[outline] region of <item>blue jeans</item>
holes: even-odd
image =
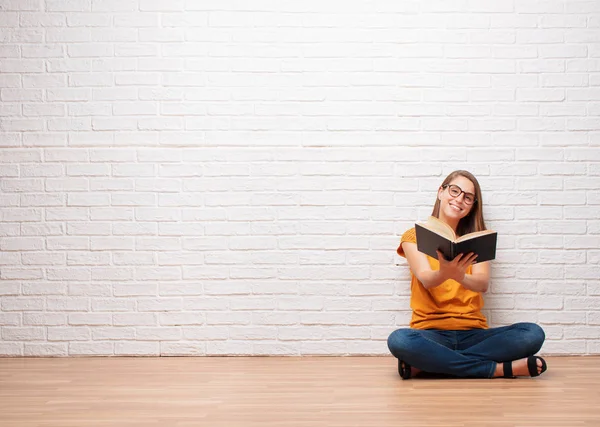
[[[461,377],[468,377],[491,378],[494,373],[497,363],[511,361],[527,357],[533,355],[539,351],[545,339],[544,331],[538,325],[531,323],[519,323],[509,326],[486,329],[456,330],[416,329],[400,329],[393,332],[388,339],[388,346],[392,354],[397,358],[409,364],[426,372],[451,375]]]

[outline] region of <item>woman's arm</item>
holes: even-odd
[[[434,288],[442,283],[449,278],[444,276],[440,270],[432,270],[426,255],[418,251],[416,243],[403,242],[402,247],[410,268],[415,277],[421,282],[426,289]]]
[[[412,272],[423,285],[427,289],[434,288],[449,279],[453,279],[458,282],[464,287],[475,292],[486,292],[488,288],[490,271],[489,262],[480,263],[473,265],[471,274],[466,274],[467,267],[472,264],[476,257],[474,254],[460,255],[451,261],[446,261],[441,253],[438,252],[438,259],[440,266],[440,270],[432,270],[425,254],[418,251],[416,243],[402,242],[402,246]]]
[[[463,280],[458,280],[461,285],[466,288],[471,290],[477,292],[485,293],[488,289],[490,276],[490,263],[486,261],[472,265],[472,274],[465,274]]]

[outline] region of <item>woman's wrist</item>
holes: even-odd
[[[431,270],[426,272],[425,272],[420,276],[423,276],[419,279],[425,288],[428,289],[438,286],[442,283],[447,279],[440,270]]]
[[[482,279],[477,277],[470,274],[465,274],[464,279],[458,282],[465,288],[475,292],[487,292],[487,282],[483,281]]]

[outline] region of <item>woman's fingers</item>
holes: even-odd
[[[438,261],[442,262],[443,261],[445,262],[446,260],[442,252],[438,250],[436,250],[437,255],[438,257]]]
[[[474,263],[475,259],[477,258],[477,254],[476,254],[472,252],[463,258],[465,259],[461,260],[464,261],[460,264],[465,267]]]

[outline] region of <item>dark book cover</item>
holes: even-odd
[[[495,259],[497,236],[496,232],[482,235],[456,243],[451,240],[416,223],[415,227],[417,242],[417,249],[421,252],[426,254],[436,259],[438,258],[436,251],[439,249],[447,260],[451,260],[461,253],[466,254],[470,252],[475,252],[478,256],[475,261],[475,263],[487,261]]]

